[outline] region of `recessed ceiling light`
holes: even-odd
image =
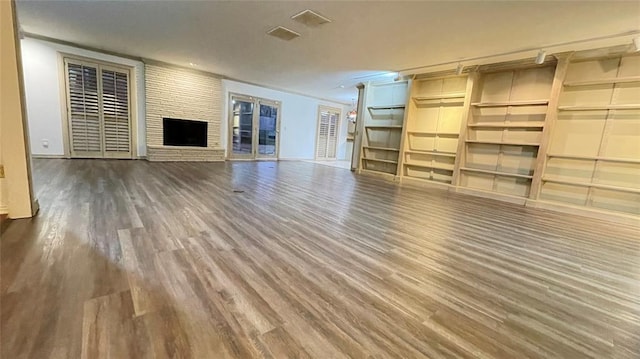
[[[331,22],[331,20],[309,9],[308,9],[292,16],[291,19],[301,23],[308,26],[313,27],[319,26]]]
[[[267,34],[278,38],[282,40],[289,41],[296,38],[300,36],[300,34],[294,31],[289,29],[282,26],[277,26],[279,27],[274,28],[267,32]]]
[[[340,86],[339,84],[339,88],[345,88],[345,85],[341,84]]]
[[[192,67],[194,67],[198,65],[192,62],[191,62],[188,64]]]

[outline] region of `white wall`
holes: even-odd
[[[145,116],[144,66],[142,62],[44,41],[28,38],[21,40],[25,89],[31,149],[32,155],[60,156],[64,155],[62,111],[64,98],[61,93],[61,72],[58,53],[70,54],[133,67],[135,80],[135,91],[137,98],[137,144],[138,156],[146,156]],[[48,147],[42,146],[45,139],[49,143]]]
[[[65,90],[61,85],[61,73],[58,54],[63,53],[120,64],[133,67],[135,76],[135,90],[137,97],[137,124],[138,156],[146,156],[145,93],[144,66],[142,62],[40,40],[26,38],[21,41],[31,150],[33,155],[64,156],[62,111],[64,98],[60,92]],[[221,142],[223,148],[227,149],[228,133],[228,101],[230,92],[279,101],[281,102],[280,152],[278,156],[282,159],[313,159],[316,139],[318,105],[324,105],[342,109],[341,123],[338,141],[338,159],[347,159],[349,153],[346,140],[347,130],[346,113],[350,110],[350,106],[309,97],[223,79]],[[48,141],[48,147],[43,146],[44,140]]]
[[[317,125],[318,106],[322,105],[339,108],[342,112],[338,142],[338,159],[346,159],[347,151],[347,144],[346,140],[347,130],[346,114],[350,107],[339,103],[330,102],[304,96],[266,88],[229,80],[223,80],[223,112],[222,116],[223,146],[227,150],[228,130],[229,120],[228,115],[229,93],[234,93],[278,101],[281,103],[280,145],[279,158],[284,159],[314,159]]]

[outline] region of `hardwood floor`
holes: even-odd
[[[152,163],[144,161],[34,160],[34,174],[41,210],[35,219],[10,221],[1,238],[1,358],[428,358],[640,358],[640,228],[523,207],[435,190],[416,190],[331,167],[302,162],[182,163]]]

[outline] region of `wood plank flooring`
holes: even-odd
[[[405,187],[331,167],[304,162],[182,163],[152,163],[144,161],[34,160],[34,174],[41,211],[35,219],[11,221],[3,231],[1,243],[1,358],[423,358],[640,358],[640,227],[627,226],[440,191]]]

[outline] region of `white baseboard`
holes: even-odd
[[[66,158],[65,155],[44,154],[32,154],[31,156],[32,158],[43,159],[62,159]]]
[[[310,159],[294,158],[278,158],[279,161],[314,161],[314,159]]]

